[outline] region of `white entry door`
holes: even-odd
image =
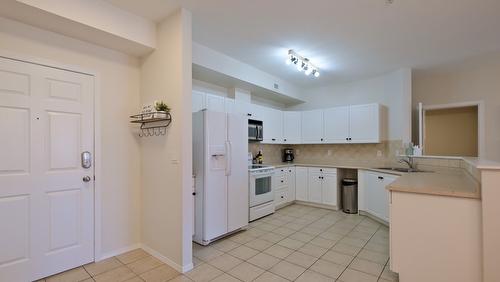
[[[92,76],[62,70],[8,59],[0,58],[0,281],[31,281],[94,261],[94,168],[82,168],[81,153],[87,151],[93,156],[93,125],[94,81]]]

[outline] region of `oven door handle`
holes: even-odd
[[[231,175],[231,168],[232,148],[230,140],[225,142],[226,148],[226,162],[225,175],[227,176]]]

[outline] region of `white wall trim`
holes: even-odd
[[[62,63],[33,56],[0,49],[0,57],[4,58],[37,65],[73,72],[89,75],[94,77],[94,174],[96,179],[94,182],[94,261],[102,260],[104,256],[102,253],[102,212],[101,189],[101,155],[102,151],[101,136],[101,130],[100,111],[101,107],[100,76],[97,71],[87,69],[79,66],[62,64]]]
[[[141,248],[148,253],[154,257],[158,259],[164,263],[170,266],[179,272],[183,273],[187,272],[192,269],[193,269],[193,263],[187,264],[189,265],[182,266],[176,263],[172,260],[164,256],[157,251],[151,248],[145,244],[141,244]]]
[[[109,252],[104,253],[97,259],[96,257],[96,262],[104,260],[109,258],[114,257],[133,250],[142,248],[141,247],[141,244],[137,243],[138,244],[135,244],[117,249]]]
[[[427,105],[423,105],[422,110],[423,108],[422,125],[423,123],[422,131],[424,143],[425,145],[425,110],[433,110],[444,109],[465,107],[476,106],[478,107],[478,158],[486,158],[486,149],[485,140],[486,142],[485,133],[485,110],[484,101],[480,101],[475,101],[461,102],[445,104]]]

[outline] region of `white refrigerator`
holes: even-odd
[[[248,225],[248,211],[249,201],[247,156],[248,148],[248,122],[245,116],[204,110],[193,114],[193,170],[195,178],[195,190],[194,194],[195,210],[195,229],[193,241],[205,245],[223,236],[238,230]]]

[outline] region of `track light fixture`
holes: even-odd
[[[304,75],[308,76],[312,74],[316,78],[320,76],[320,73],[318,68],[311,63],[310,63],[309,59],[301,56],[295,52],[291,49],[288,52],[287,60],[284,62],[288,65],[294,64],[296,67],[298,71],[304,71]]]

